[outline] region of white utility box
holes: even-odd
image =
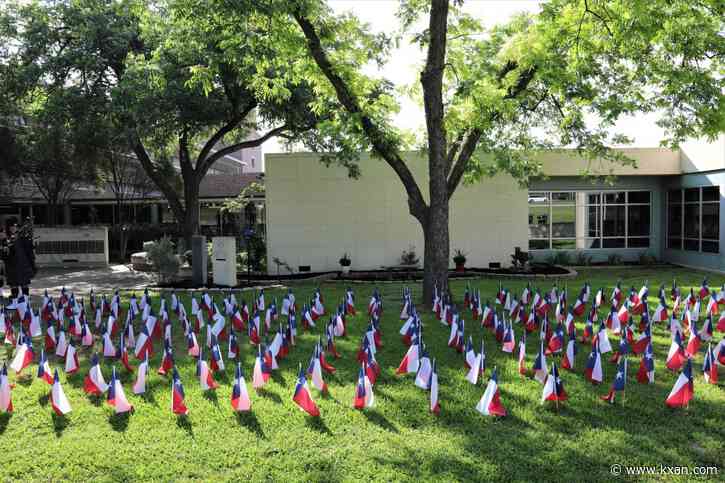
[[[236,243],[235,237],[212,237],[212,259],[213,279],[215,285],[227,286],[231,287],[237,285],[236,254],[237,256]]]

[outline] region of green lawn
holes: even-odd
[[[230,363],[217,391],[203,395],[195,374],[195,362],[187,356],[180,326],[175,326],[176,360],[185,387],[188,418],[177,418],[170,410],[170,380],[156,374],[161,354],[157,344],[145,398],[131,394],[132,376],[121,370],[126,394],[136,411],[128,417],[117,417],[104,401],[86,396],[82,389],[90,354],[82,352],[80,372],[61,381],[73,409],[66,419],[55,417],[48,401],[49,386],[34,378],[19,382],[13,391],[14,415],[0,417],[0,455],[3,480],[175,480],[179,479],[307,481],[334,480],[462,480],[573,481],[610,478],[610,465],[719,465],[722,479],[725,457],[725,393],[722,380],[718,386],[704,385],[701,371],[702,353],[695,359],[695,398],[688,410],[671,410],[663,403],[676,378],[663,367],[670,340],[662,325],[655,327],[656,385],[644,386],[635,381],[639,357],[631,357],[625,404],[609,405],[598,398],[608,391],[616,367],[604,359],[605,383],[595,388],[581,375],[589,348],[579,345],[576,373],[561,372],[570,400],[557,412],[552,406],[540,404],[542,385],[518,374],[515,356],[502,353],[492,334],[469,322],[467,328],[479,345],[483,332],[487,350],[486,382],[493,366],[498,366],[502,402],[510,414],[501,420],[482,416],[474,410],[485,386],[474,387],[464,379],[462,356],[447,347],[448,330],[425,311],[425,339],[432,357],[438,360],[442,413],[437,417],[428,412],[429,394],[413,385],[413,376],[395,376],[395,370],[407,348],[398,336],[401,284],[379,284],[386,308],[382,323],[384,348],[376,355],[383,371],[375,387],[375,409],[358,411],[351,408],[358,367],[355,356],[366,322],[365,310],[374,284],[355,284],[359,316],[349,319],[349,338],[336,340],[343,359],[329,359],[338,369],[334,376],[325,375],[331,393],[326,398],[311,390],[322,414],[319,419],[307,417],[291,400],[299,362],[306,365],[318,334],[305,333],[262,393],[256,394],[250,385],[253,356],[244,336],[242,350],[253,412],[237,417],[229,405],[234,368]],[[585,279],[591,282],[593,290],[605,285],[608,295],[619,276],[625,289],[650,281],[650,306],[654,310],[658,285],[676,278],[684,291],[699,286],[704,274],[687,270],[658,268],[647,270],[590,270],[567,282],[572,303]],[[346,285],[325,282],[321,288],[329,309],[342,297]],[[492,300],[499,281],[486,278],[469,282]],[[299,304],[316,288],[311,283],[293,286]],[[462,299],[465,280],[451,283],[458,302]],[[504,285],[518,293],[526,282],[506,280]],[[532,337],[527,346],[529,368],[536,353]],[[711,287],[719,287],[724,277],[710,276]],[[275,294],[281,302],[282,291],[267,291],[268,302]],[[539,288],[549,289],[552,281],[537,281]],[[103,363],[104,376],[110,380],[110,364]],[[12,357],[9,349],[0,351],[0,359]],[[422,288],[417,284],[411,286],[417,298]],[[34,346],[39,356],[41,341],[39,337]],[[580,334],[583,321],[576,322]],[[51,367],[59,365],[52,356]]]

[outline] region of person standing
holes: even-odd
[[[29,285],[37,270],[32,240],[18,235],[18,221],[16,217],[11,217],[6,220],[5,227],[5,231],[6,237],[0,250],[0,257],[4,261],[5,267],[5,275],[8,285],[11,289],[11,298],[17,298],[20,288],[23,294],[29,295]]]

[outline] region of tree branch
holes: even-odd
[[[255,107],[256,103],[252,102],[241,112],[234,116],[232,118],[228,123],[223,126],[213,135],[207,141],[197,157],[194,169],[206,172],[211,167],[204,167],[203,165],[208,163],[207,157],[216,144],[227,134],[236,128],[247,116]],[[213,163],[216,159],[210,162]]]
[[[314,27],[308,18],[304,16],[298,7],[293,13],[294,18],[304,33],[310,53],[318,66],[334,88],[339,102],[351,114],[359,117],[363,130],[369,139],[375,152],[383,158],[396,173],[406,189],[410,213],[423,224],[427,219],[427,206],[415,179],[400,155],[380,127],[367,115],[363,112],[357,99],[347,84],[340,75],[336,73],[326,53],[322,47],[320,39]]]
[[[288,129],[287,123],[276,128],[272,129],[263,135],[255,139],[236,143],[214,152],[207,157],[203,162],[201,166],[197,166],[197,173],[202,177],[206,174],[207,170],[219,159],[242,149],[246,149],[259,146],[271,138],[278,135]]]
[[[448,199],[450,199],[457,188],[468,165],[468,163],[483,132],[476,128],[471,130],[466,137],[454,166],[447,180],[447,187]]]

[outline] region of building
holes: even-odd
[[[634,148],[622,150],[636,162],[636,167],[582,159],[569,149],[544,153],[540,158],[546,178],[533,181],[526,190],[508,175],[500,175],[471,186],[460,186],[450,202],[450,250],[459,249],[468,254],[467,267],[488,267],[491,262],[507,266],[516,247],[527,250],[540,261],[565,250],[573,260],[578,253],[597,261],[606,261],[612,254],[631,261],[645,254],[660,260],[725,273],[725,136],[713,143],[689,142],[674,150],[663,148]],[[419,256],[423,253],[423,237],[419,223],[408,213],[405,189],[386,163],[366,155],[361,156],[362,177],[358,180],[349,179],[344,168],[323,166],[316,154],[309,153],[267,154],[265,182],[266,191],[268,259],[279,258],[294,268],[309,265],[312,271],[338,270],[338,260],[345,252],[351,255],[353,269],[377,269],[398,264],[402,251],[413,245]],[[426,160],[413,153],[406,154],[409,167],[422,187],[427,186]],[[600,175],[617,174],[611,183],[601,179],[594,182],[581,175],[586,171]]]

